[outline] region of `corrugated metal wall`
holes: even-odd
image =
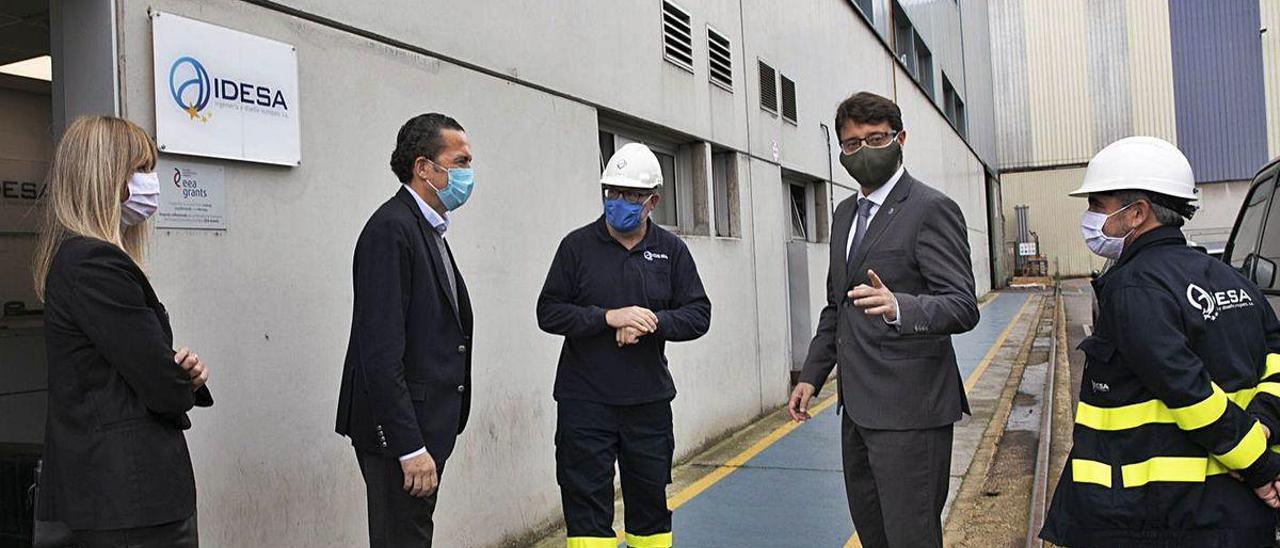
[[[1267,159],[1266,107],[1261,43],[1258,32],[1260,20],[1258,0],[1171,0],[1169,4],[1174,86],[1179,147],[1188,158],[1199,182],[1243,180],[1250,178]]]
[[[1128,43],[1127,60],[1130,77],[1132,127],[1135,134],[1155,136],[1177,144],[1176,120],[1174,109],[1173,76],[1168,3],[1163,1],[1143,0],[1126,0],[1126,22]]]
[[[1280,0],[1260,0],[1260,11],[1262,27],[1268,30],[1261,37],[1264,78],[1267,110],[1268,158],[1280,157]]]
[[[1083,164],[1100,148],[1121,137],[1136,134],[1152,135],[1176,142],[1174,103],[1168,3],[1160,0],[1074,0],[1064,1],[992,0],[990,7],[999,156],[1003,170]]]
[[[1080,216],[1087,208],[1086,200],[1068,197],[1068,193],[1078,188],[1084,176],[1084,168],[1069,168],[1005,174],[1001,177],[1003,207],[1006,220],[1004,233],[1005,243],[1017,240],[1014,207],[1028,204],[1031,230],[1039,236],[1041,252],[1048,260],[1049,273],[1067,276],[1083,276],[1102,268],[1105,261],[1090,252],[1081,239],[1079,223]]]
[[[1088,159],[1093,154],[1092,131],[1093,121],[1089,81],[1089,53],[1087,45],[1088,19],[1085,3],[1070,1],[1040,2],[1024,2],[1024,21],[1026,26],[1031,128],[1033,163],[1037,165],[1052,165],[1077,163]]]

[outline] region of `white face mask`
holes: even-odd
[[[142,223],[154,214],[158,208],[158,200],[160,192],[160,185],[158,175],[153,172],[148,173],[135,173],[131,175],[127,183],[129,195],[126,201],[121,204],[121,225],[130,226]]]
[[[1129,208],[1134,204],[1130,204],[1109,215],[1090,211],[1086,211],[1082,216],[1081,223],[1083,239],[1092,252],[1104,258],[1117,259],[1122,255],[1126,239],[1134,230],[1122,237],[1111,237],[1103,232],[1103,227],[1109,218]]]

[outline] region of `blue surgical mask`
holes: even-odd
[[[464,205],[468,200],[473,190],[474,184],[474,173],[472,168],[447,168],[448,180],[447,186],[443,189],[437,189],[431,184],[427,185],[438,197],[446,210],[452,211]]]
[[[606,199],[604,204],[606,221],[613,228],[623,234],[631,233],[639,227],[642,221],[642,213],[646,202],[635,204],[631,203],[624,199]]]

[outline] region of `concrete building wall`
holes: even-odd
[[[642,119],[693,141],[705,141],[739,152],[741,237],[685,236],[714,304],[712,332],[697,342],[669,346],[670,365],[681,395],[674,401],[678,458],[786,400],[791,347],[787,319],[794,305],[816,312],[824,301],[813,280],[826,269],[824,245],[811,246],[809,303],[789,302],[786,260],[790,213],[782,191],[782,167],[822,180],[834,179],[836,199],[847,197],[852,181],[834,161],[830,123],[836,104],[853,90],[868,89],[891,96],[896,85],[911,137],[905,157],[913,174],[956,198],[966,214],[980,291],[987,290],[984,165],[919,89],[897,71],[890,55],[847,3],[831,1],[796,10],[765,0],[682,2],[695,22],[695,74],[661,60],[658,2],[634,4],[398,1],[369,5],[301,0],[285,4],[380,36],[364,37],[246,2],[157,0],[120,4],[121,104],[124,115],[154,130],[149,9],[158,9],[293,44],[298,48],[303,164],[295,169],[213,160],[225,168],[229,229],[224,233],[157,230],[149,263],[157,289],[170,311],[179,344],[192,346],[210,363],[218,406],[196,412],[189,435],[199,485],[202,534],[211,546],[359,546],[365,535],[363,488],[349,445],[331,432],[340,371],[349,328],[351,251],[366,216],[398,188],[387,166],[396,128],[412,115],[428,111],[450,112],[469,130],[479,181],[473,201],[455,214],[449,238],[472,293],[477,321],[473,416],[444,477],[436,538],[442,546],[491,546],[559,519],[553,459],[554,405],[550,394],[560,340],[537,331],[533,306],[555,248],[564,233],[599,216],[597,123],[602,115]],[[756,60],[763,59],[797,82],[798,119],[795,125],[760,110]],[[736,60],[733,94],[707,84],[705,24],[731,36]],[[969,94],[981,93],[981,83],[970,81]]]

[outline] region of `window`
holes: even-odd
[[[895,2],[893,6],[895,53],[908,70],[914,77],[918,71],[915,50],[915,30],[899,4]]]
[[[964,103],[944,72],[943,75],[943,106],[945,115],[954,125],[961,135],[967,135],[967,123]]]
[[[773,68],[762,61],[758,61],[760,97],[760,103],[761,109],[777,115],[778,110],[776,72]]]
[[[599,134],[601,165],[601,171],[615,152],[624,145],[633,142],[640,142],[648,146],[654,153],[660,164],[664,182],[658,207],[652,212],[652,219],[660,225],[671,227],[678,226],[679,203],[681,182],[677,174],[676,165],[676,153],[675,148],[656,143],[651,140],[647,142],[634,136],[626,136],[610,131],[601,130]]]
[[[1239,223],[1231,240],[1228,252],[1230,265],[1240,270],[1244,270],[1246,258],[1258,251],[1258,242],[1275,187],[1273,175],[1255,187],[1245,204]]]
[[[629,143],[641,143],[649,147],[658,160],[663,179],[659,202],[652,214],[652,220],[667,228],[684,235],[712,235],[711,217],[714,213],[711,208],[712,149],[708,143],[699,141],[686,141],[687,137],[631,119],[602,113],[599,123],[598,139],[600,151],[601,170],[616,150]],[[730,204],[736,204],[736,183],[730,186]]]
[[[1280,225],[1280,201],[1273,199],[1267,218],[1262,225],[1258,256],[1265,260],[1255,261],[1259,264],[1253,265],[1254,275],[1250,276],[1260,288],[1266,291],[1273,291],[1280,290],[1280,273],[1277,273],[1277,264],[1280,264],[1280,232],[1274,228]],[[1269,180],[1265,185],[1273,187]]]
[[[917,81],[924,89],[926,93],[931,99],[935,98],[934,71],[932,54],[919,35],[915,35],[915,49],[917,58],[918,70],[918,76]]]
[[[790,200],[791,222],[791,235],[792,239],[801,240],[809,240],[809,222],[807,191],[806,186],[792,183],[788,184]]]
[[[817,243],[830,241],[830,209],[826,182],[795,172],[784,170],[782,178],[787,191],[789,216],[791,228],[791,239]]]
[[[782,100],[782,116],[784,120],[790,122],[794,125],[798,125],[797,112],[797,104],[795,82],[785,76],[780,76]]]
[[[863,16],[869,22],[874,23],[873,7],[872,0],[853,0],[853,3]]]
[[[715,235],[721,237],[741,237],[738,214],[739,208],[738,187],[738,170],[736,153],[728,151],[720,152],[712,153],[712,178],[714,198],[715,222]]]
[[[728,38],[711,27],[708,28],[709,75],[711,83],[729,92],[733,92],[732,53],[731,44]]]
[[[664,1],[662,6],[664,58],[673,64],[693,73],[693,43],[691,18],[688,13],[672,2]]]

